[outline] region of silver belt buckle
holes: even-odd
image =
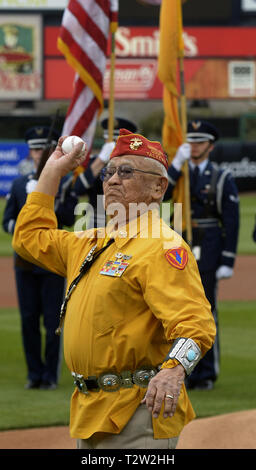
[[[156,375],[157,371],[156,369],[152,368],[144,368],[146,369],[142,369],[136,370],[133,374],[133,382],[137,385],[143,388],[147,388],[149,381]]]
[[[72,375],[74,379],[74,383],[77,387],[79,391],[79,392],[83,393],[87,395],[89,395],[89,391],[88,390],[85,382],[84,379],[83,375],[72,372]]]
[[[121,377],[117,374],[111,372],[108,372],[101,374],[98,379],[98,382],[99,388],[107,392],[114,392],[120,389],[122,384],[122,382]]]

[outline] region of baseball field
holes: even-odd
[[[189,395],[197,415],[197,419],[184,428],[177,448],[211,449],[228,448],[234,449],[238,448],[256,449],[256,416],[255,395],[256,345],[255,341],[256,323],[256,289],[255,283],[256,261],[256,245],[251,238],[255,220],[255,194],[241,195],[241,224],[237,262],[235,268],[235,273],[232,279],[220,282],[219,291],[219,311],[221,354],[221,369],[219,378],[213,391],[190,391]],[[73,387],[72,380],[63,360],[58,389],[53,391],[35,390],[25,390],[26,372],[21,340],[20,323],[13,272],[11,238],[0,229],[0,270],[1,274],[0,293],[0,341],[1,375],[0,400],[1,404],[0,435],[0,449],[75,449],[75,442],[70,439],[68,431],[69,413],[69,402]],[[5,201],[0,199],[0,220]]]

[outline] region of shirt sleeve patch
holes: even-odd
[[[175,248],[168,250],[165,252],[165,256],[168,262],[173,266],[178,269],[183,270],[185,267],[187,263],[188,259],[188,254],[185,248],[181,247],[177,248]]]

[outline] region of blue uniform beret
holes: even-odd
[[[50,127],[44,126],[35,126],[35,127],[28,129],[25,134],[25,139],[29,147],[29,148],[33,149],[42,148],[48,143],[52,145],[56,145],[58,140],[60,136],[58,132],[56,130],[52,130],[51,132],[50,141],[48,141],[49,131],[50,133]]]
[[[113,131],[113,135],[115,139],[119,136],[119,131],[122,127],[128,130],[133,133],[137,133],[137,127],[135,123],[127,119],[116,117],[114,120]],[[108,137],[108,118],[106,118],[101,121],[101,127],[103,128],[104,132],[104,138],[107,139]]]

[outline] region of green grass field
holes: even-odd
[[[248,195],[240,195],[240,226],[238,248],[238,254],[247,255],[252,255],[250,254],[256,255],[256,244],[252,238],[252,233],[255,225],[256,219],[255,221],[256,213],[256,193]]]
[[[255,194],[245,195],[246,194],[240,195],[240,214],[241,218],[240,225],[240,230],[238,248],[238,253],[245,255],[256,255],[256,243],[252,239],[252,233],[255,221],[256,209],[256,192]],[[3,211],[6,203],[4,198],[0,198],[0,219],[1,223],[0,228],[0,256],[10,256],[12,253],[11,236],[4,232],[2,226]]]
[[[0,309],[0,338],[1,380],[0,395],[1,411],[0,430],[59,425],[67,425],[69,421],[69,407],[70,399],[73,389],[72,379],[63,361],[59,386],[57,390],[52,391],[34,390],[25,390],[26,372],[21,341],[19,313],[14,307],[7,309]],[[256,380],[255,376],[256,364],[256,344],[255,340],[256,322],[256,302],[234,302],[228,301],[219,303],[219,309],[221,340],[221,373],[213,391],[190,391],[189,394],[198,418],[244,410],[255,409],[255,394]]]
[[[16,308],[9,308],[7,309],[0,309],[0,346],[1,368],[1,378],[0,397],[1,407],[0,430],[8,429],[67,424],[69,419],[69,402],[73,388],[72,379],[63,360],[62,364],[59,388],[53,391],[35,390],[25,390],[24,385],[26,382],[26,368],[21,339],[20,322],[20,316]]]

